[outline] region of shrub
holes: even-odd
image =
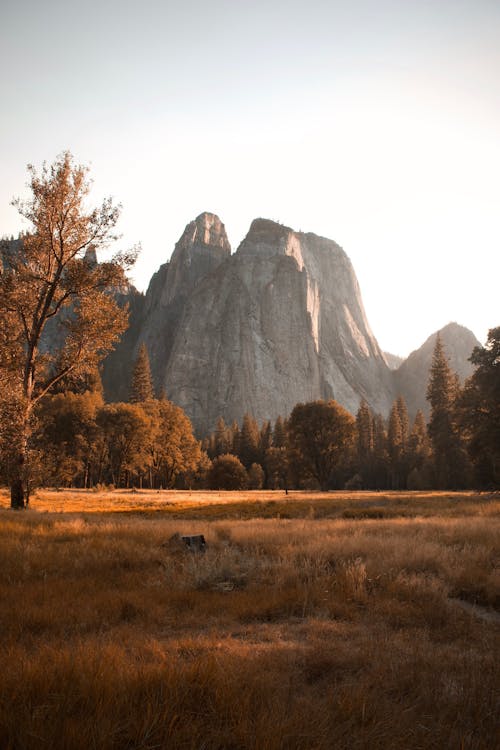
[[[250,467],[248,471],[248,488],[252,490],[257,490],[262,489],[264,482],[264,477],[265,477],[263,469],[261,465],[257,463],[253,463]]]
[[[208,477],[209,485],[210,489],[231,490],[241,490],[247,488],[247,474],[245,468],[237,457],[231,454],[223,454],[215,459],[209,472]]]

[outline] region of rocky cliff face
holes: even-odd
[[[387,412],[393,397],[391,374],[367,322],[354,272],[347,256],[336,243],[312,234],[302,234],[270,221],[259,219],[253,222],[247,236],[232,257],[225,236],[216,230],[208,236],[211,244],[202,246],[213,258],[207,273],[185,274],[182,283],[169,267],[162,279],[163,290],[151,294],[151,309],[158,312],[145,321],[140,337],[148,344],[157,376],[164,367],[162,383],[170,398],[185,409],[200,434],[213,427],[218,416],[223,415],[226,421],[241,420],[244,413],[249,412],[260,420],[289,414],[296,403],[321,398],[334,398],[354,412],[361,398],[365,398],[375,411]],[[160,321],[171,305],[177,307],[176,300],[181,302],[175,322],[168,325],[170,350],[168,354],[156,337]],[[193,257],[191,235],[186,230],[171,261],[184,270],[187,259]],[[216,217],[212,217],[214,227],[222,227]]]
[[[130,307],[129,327],[117,348],[104,362],[103,382],[108,400],[128,400],[133,363],[143,340],[148,348],[155,385],[186,410],[200,436],[212,429],[218,417],[241,422],[245,411],[262,420],[288,415],[297,402],[334,398],[354,414],[362,397],[374,411],[387,415],[394,397],[404,395],[411,415],[421,408],[428,416],[428,405],[425,397],[436,333],[392,373],[367,323],[354,270],[345,253],[335,242],[312,234],[297,233],[288,227],[263,219],[254,220],[244,241],[233,256],[223,224],[215,214],[204,213],[187,225],[170,259],[153,276],[145,296],[128,284],[116,292],[119,303]],[[453,322],[439,331],[452,367],[463,380],[473,372],[468,357],[479,343],[470,330]],[[0,268],[9,261],[9,253],[18,251],[19,239],[0,242]],[[56,332],[48,328],[43,345],[49,349]],[[87,262],[96,263],[95,253],[88,253]]]
[[[429,405],[426,399],[426,393],[433,353],[438,332],[442,342],[452,370],[458,374],[462,383],[468,377],[472,374],[474,368],[468,360],[475,346],[480,346],[479,342],[470,330],[456,323],[450,323],[439,331],[431,335],[419,349],[411,353],[394,373],[396,391],[405,398],[410,415],[414,416],[418,409],[422,410],[427,420],[429,416]]]
[[[170,261],[161,266],[151,279],[145,298],[143,317],[139,339],[135,349],[144,340],[148,349],[153,377],[157,386],[164,386],[169,394],[171,390],[165,382],[165,371],[170,359],[173,344],[186,303],[190,299],[199,283],[206,278],[231,255],[231,248],[223,225],[218,217],[209,213],[203,213],[187,225],[175,248]]]
[[[126,399],[134,358],[142,340],[148,348],[155,385],[187,412],[200,436],[213,427],[218,417],[241,422],[245,411],[261,420],[289,414],[296,403],[322,398],[334,398],[354,414],[362,397],[374,411],[387,415],[394,397],[402,393],[412,415],[420,408],[429,413],[425,396],[436,333],[392,373],[366,321],[357,280],[348,257],[335,242],[309,233],[305,234],[264,219],[255,220],[242,243],[233,255],[223,225],[215,214],[205,213],[186,226],[169,262],[163,264],[152,278],[145,297],[132,290],[122,300],[131,306],[130,327],[117,350],[106,362],[103,379],[108,398]],[[464,379],[472,371],[467,359],[477,342],[471,331],[452,323],[440,332],[453,369]]]

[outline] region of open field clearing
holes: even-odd
[[[452,517],[494,515],[500,514],[500,493],[453,492],[367,491],[360,492],[332,491],[289,491],[287,495],[284,490],[239,491],[131,490],[96,491],[72,489],[51,490],[45,489],[36,492],[30,503],[32,509],[38,512],[65,513],[131,513],[149,516],[156,513],[166,517],[197,518],[201,520],[263,518],[351,518],[356,519],[410,517]],[[0,490],[0,508],[9,509],[10,501],[7,490]]]
[[[499,722],[500,588],[500,496],[494,494],[454,493],[307,493],[83,492],[38,492],[28,512],[9,511],[6,492],[0,498],[0,748],[97,748],[106,750],[167,748],[253,750],[353,748],[397,749],[464,748],[491,750],[500,746]],[[206,553],[192,553],[172,535],[204,533]]]

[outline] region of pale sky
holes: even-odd
[[[142,242],[142,252],[132,276],[138,288],[145,291],[151,274],[168,259],[186,224],[204,210],[217,213],[225,224],[234,251],[254,218],[261,216],[334,239],[345,249],[355,268],[371,328],[383,349],[405,356],[450,320],[470,327],[483,344],[488,330],[500,322],[500,0],[141,0],[86,0],[0,0],[0,235],[16,234],[23,226],[10,202],[13,196],[26,196],[26,163],[51,162],[65,148],[90,167],[96,201],[108,194],[124,205],[120,226],[123,247]]]

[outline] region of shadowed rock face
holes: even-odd
[[[409,413],[413,417],[418,409],[422,410],[426,418],[429,418],[430,410],[426,395],[430,369],[437,336],[439,334],[452,371],[457,373],[462,383],[473,373],[474,367],[468,360],[475,346],[480,346],[480,342],[470,330],[456,323],[450,323],[438,332],[433,333],[420,348],[411,353],[394,373],[396,390],[404,397],[407,404]]]
[[[185,409],[200,434],[212,428],[221,414],[227,422],[241,419],[246,411],[260,420],[289,414],[296,403],[322,398],[334,398],[354,413],[363,396],[375,411],[388,412],[393,396],[391,373],[367,323],[352,265],[344,252],[336,243],[312,234],[302,234],[268,220],[256,219],[234,256],[228,256],[182,295],[183,310],[177,321],[174,342],[164,371],[163,386],[171,399]],[[177,284],[176,299],[181,295],[182,285]],[[217,234],[218,247],[225,248]],[[179,252],[179,263],[186,248]],[[147,329],[142,336],[147,340]]]

